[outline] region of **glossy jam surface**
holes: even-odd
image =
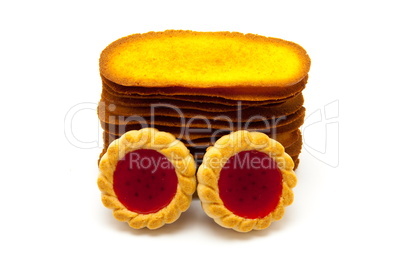
[[[174,167],[170,161],[163,155],[155,150],[145,149],[140,149],[126,154],[126,156],[118,162],[114,173],[113,184],[114,190],[118,199],[128,210],[139,213],[144,214],[154,213],[167,206],[172,200],[176,193],[178,182]]]
[[[282,191],[282,175],[275,162],[271,157],[264,153],[253,150],[249,151],[243,151],[231,157],[224,166],[221,171],[218,183],[219,190],[219,194],[226,208],[235,214],[242,217],[251,219],[262,218],[266,216],[276,208],[279,202]]]

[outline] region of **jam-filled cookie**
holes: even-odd
[[[284,208],[293,202],[293,193],[291,189],[296,185],[297,180],[293,170],[294,166],[292,158],[284,152],[284,147],[278,142],[259,132],[238,131],[222,137],[211,147],[206,152],[202,163],[197,172],[198,185],[197,190],[204,211],[220,225],[241,232],[247,232],[254,229],[259,230],[267,228],[273,221],[281,219],[284,213]]]
[[[196,167],[193,157],[183,143],[176,139],[172,134],[152,128],[145,128],[140,130],[129,131],[111,143],[100,161],[99,166],[98,186],[102,193],[102,202],[108,208],[113,209],[113,215],[118,220],[126,222],[133,228],[138,229],[146,227],[150,229],[155,229],[177,220],[182,212],[189,208],[196,185],[195,173]]]

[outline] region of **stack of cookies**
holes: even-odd
[[[222,136],[241,129],[263,132],[280,142],[297,166],[302,145],[300,127],[303,123],[305,114],[302,92],[307,82],[307,75],[310,65],[310,60],[304,49],[296,44],[284,40],[253,35],[227,32],[164,31],[127,36],[112,43],[102,52],[100,60],[100,72],[102,80],[102,94],[98,109],[99,118],[104,132],[104,152],[112,141],[118,138],[127,131],[150,127],[171,133],[181,140],[200,163],[207,148]]]

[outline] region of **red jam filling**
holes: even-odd
[[[113,178],[113,185],[115,193],[118,199],[128,210],[142,214],[147,214],[156,212],[165,207],[171,202],[176,193],[178,182],[174,167],[170,161],[163,155],[155,150],[145,149],[140,149],[126,154],[124,158],[118,161]]]
[[[219,194],[226,208],[235,214],[242,217],[251,219],[262,218],[266,216],[276,208],[279,202],[282,191],[282,175],[275,162],[271,157],[264,153],[254,150],[249,151],[243,151],[231,157],[226,163],[221,171],[218,183],[219,190]]]

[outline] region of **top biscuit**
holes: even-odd
[[[100,72],[103,77],[119,85],[133,87],[185,87],[189,88],[278,87],[288,87],[296,84],[306,77],[310,67],[310,60],[305,50],[295,43],[279,39],[250,34],[245,34],[234,32],[202,32],[175,30],[168,30],[163,32],[150,32],[143,34],[134,34],[117,40],[104,49],[100,57]]]

